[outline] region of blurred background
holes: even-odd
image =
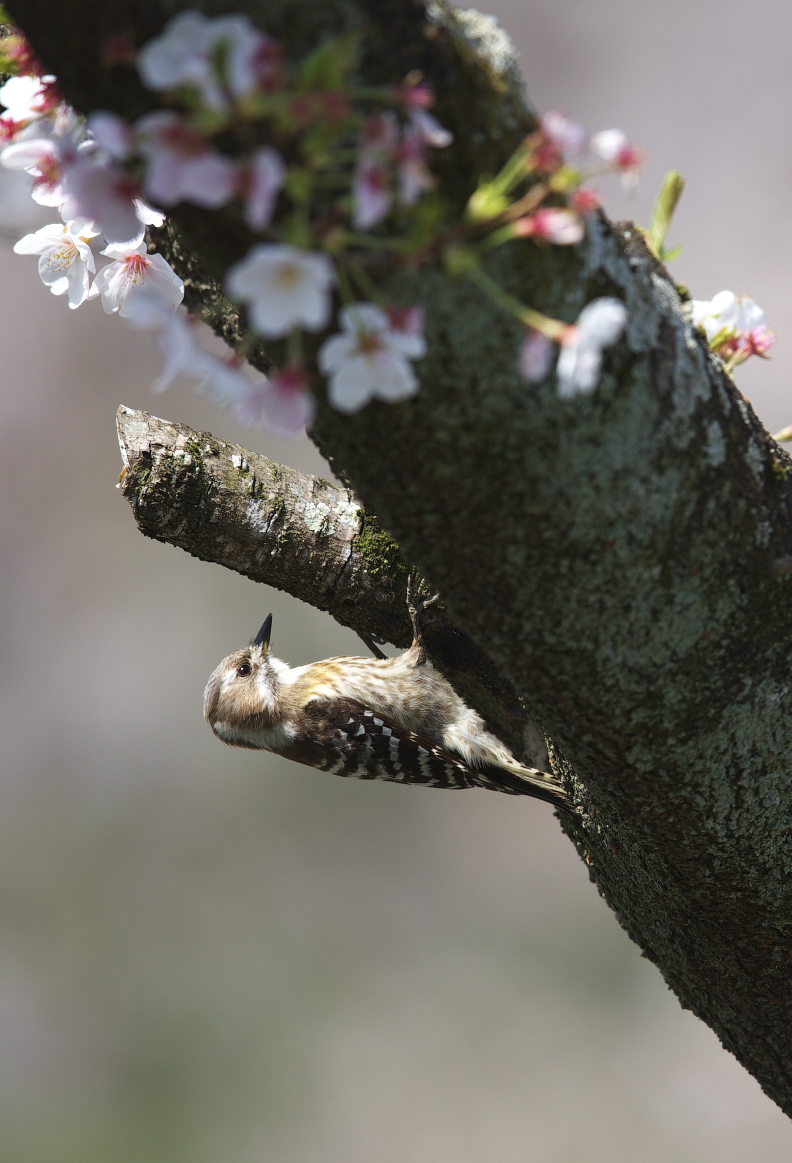
[[[3,347],[0,422],[2,642],[0,665],[0,1163],[555,1163],[669,1163],[789,1163],[792,1126],[705,1026],[684,1011],[611,916],[546,804],[475,791],[457,794],[335,779],[276,759],[223,748],[201,720],[201,695],[209,671],[274,612],[274,651],[294,664],[362,649],[357,639],[311,608],[141,536],[114,485],[121,467],[113,426],[117,404],[140,407],[247,444],[305,470],[326,472],[312,446],[241,431],[184,386],[155,399],[148,390],[160,364],[148,340],[90,303],[74,314],[39,283],[35,260],[10,253],[24,228],[0,244]],[[738,369],[737,380],[772,432],[792,421],[792,229],[789,225],[792,7],[768,0],[640,0],[502,0],[488,6],[517,41],[531,98],[540,109],[562,108],[593,130],[621,126],[650,156],[639,190],[627,197],[613,178],[601,186],[610,214],[646,222],[663,173],[678,167],[689,183],[668,242],[685,244],[673,271],[699,299],[725,288],[755,296],[780,334],[774,360]]]

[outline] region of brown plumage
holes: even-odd
[[[215,734],[229,745],[268,750],[317,769],[344,776],[453,788],[480,787],[539,798],[560,806],[568,806],[568,798],[557,776],[522,765],[496,737],[487,731],[479,715],[466,705],[428,660],[419,635],[409,650],[391,660],[340,656],[293,669],[269,653],[271,616],[250,645],[224,659],[208,680],[204,702],[205,716]]]

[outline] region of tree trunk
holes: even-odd
[[[564,824],[621,924],[659,968],[683,1004],[705,1020],[780,1106],[792,1114],[791,978],[792,860],[787,823],[792,805],[789,771],[792,630],[789,459],[764,432],[749,407],[689,324],[671,280],[627,225],[616,230],[600,217],[575,249],[505,246],[491,261],[490,271],[521,299],[571,320],[594,295],[615,294],[630,311],[626,337],[608,356],[600,385],[593,396],[560,402],[553,383],[528,387],[514,369],[520,330],[469,285],[434,269],[398,273],[385,287],[396,301],[426,306],[429,355],[418,367],[423,388],[415,399],[395,407],[375,402],[350,419],[320,404],[313,437],[365,506],[442,593],[450,618],[484,650],[497,679],[533,708],[575,790],[580,815]],[[505,46],[486,19],[411,0],[264,0],[199,7],[246,11],[297,55],[327,32],[363,27],[364,74],[382,83],[420,67],[438,89],[438,117],[455,132],[455,145],[438,167],[448,199],[461,206],[482,172],[494,172],[532,122]],[[12,0],[11,8],[47,68],[60,76],[67,98],[83,111],[104,107],[135,116],[152,102],[131,74],[101,65],[106,35],[134,27],[139,44],[158,31],[174,6],[157,1],[64,0],[55,22],[49,0]],[[251,242],[225,216],[179,207],[161,246],[187,279],[193,307],[217,293],[225,269]],[[163,527],[178,498],[166,487],[159,496]],[[387,635],[388,603],[380,623],[372,612],[367,631]],[[232,333],[236,321],[229,306],[217,328]],[[320,585],[311,600],[328,608]],[[286,556],[278,567],[295,577]]]

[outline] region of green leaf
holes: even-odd
[[[683,245],[677,245],[670,250],[666,251],[664,247],[661,247],[661,251],[659,256],[662,262],[666,263],[674,260],[683,252]]]
[[[346,87],[357,64],[360,39],[360,33],[352,33],[329,40],[315,49],[301,64],[298,73],[298,83],[305,88],[315,90],[334,90]]]
[[[684,178],[678,171],[670,171],[666,176],[655,204],[649,230],[646,236],[649,245],[657,257],[664,261],[668,261],[678,253],[681,248],[665,252],[664,244],[676,208],[685,186]]]

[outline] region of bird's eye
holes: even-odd
[[[237,676],[241,677],[245,677],[251,674],[252,667],[249,663],[245,662],[240,665],[237,669]]]

